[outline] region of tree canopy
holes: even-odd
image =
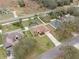
[[[32,53],[33,50],[36,45],[36,41],[32,38],[23,37],[21,40],[20,39],[18,44],[15,45],[17,46],[14,46],[14,50],[13,48],[14,52],[14,59],[25,59],[28,54]]]
[[[75,48],[71,46],[67,46],[60,48],[60,49],[62,53],[57,57],[54,59],[79,59],[79,50],[78,50]]]
[[[52,9],[56,8],[58,6],[68,5],[73,1],[71,0],[32,0],[42,4],[46,7]]]

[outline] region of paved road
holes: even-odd
[[[57,55],[60,53],[59,47],[60,48],[62,46],[71,45],[72,46],[77,43],[79,43],[79,36],[75,37],[72,38],[72,39],[62,43],[62,44],[54,48],[52,48],[48,51],[35,58],[36,59],[51,59],[52,57],[52,59]]]
[[[7,23],[11,22],[18,21],[18,19],[22,18],[26,18],[36,15],[45,14],[51,12],[53,10],[48,10],[48,11],[36,13],[30,14],[27,15],[14,18],[14,17],[9,19],[3,20],[0,21],[0,23]]]

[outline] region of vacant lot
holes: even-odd
[[[41,11],[45,11],[46,8],[42,7],[41,9],[41,6],[35,2],[30,0],[24,0],[25,6],[26,7],[20,7],[18,6],[18,2],[17,1],[19,0],[0,0],[0,7],[4,7],[12,9],[18,12],[16,13],[20,16],[26,14],[33,13]]]

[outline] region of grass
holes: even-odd
[[[32,59],[36,57],[38,55],[48,50],[49,49],[54,47],[54,45],[46,35],[40,36],[33,36],[31,32],[30,31],[26,31],[28,32],[25,32],[28,38],[29,37],[34,37],[34,38],[37,42],[37,46],[36,47],[32,53],[28,55],[26,59]]]
[[[64,31],[64,27],[63,29],[54,29],[52,26],[48,25],[46,26],[51,30],[51,34],[55,36],[55,38],[56,38],[60,41],[62,42],[72,37],[72,35],[68,30]]]
[[[42,20],[47,23],[48,22],[51,20],[51,16],[48,15],[44,17],[43,16]]]
[[[2,35],[0,33],[0,44],[4,43],[3,42],[2,39]]]
[[[0,19],[3,20],[8,19],[14,16],[11,14],[0,14]]]
[[[16,26],[15,26],[11,24],[10,25],[6,25],[2,26],[2,30],[5,32],[12,31],[20,28]]]
[[[7,59],[6,56],[5,50],[2,48],[0,48],[0,59]]]
[[[22,22],[24,26],[28,26],[34,22],[38,25],[38,24],[42,24],[42,22],[37,18],[35,19],[27,18],[30,19]]]
[[[29,27],[31,25],[29,24],[36,23],[38,25],[43,23],[38,19],[37,18],[33,19],[29,18],[29,20],[23,21],[22,22],[23,26],[26,27],[26,26]],[[4,32],[12,31],[20,28],[21,27],[11,24],[7,25],[3,25],[2,28]]]

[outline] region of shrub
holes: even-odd
[[[18,0],[18,3],[20,7],[24,7],[25,5],[24,1],[22,0]]]

